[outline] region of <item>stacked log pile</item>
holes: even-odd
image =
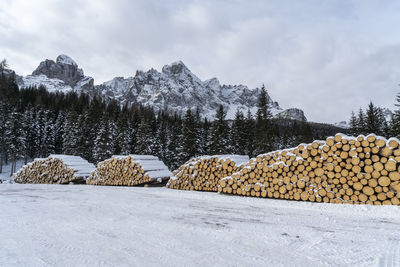
[[[180,167],[174,172],[174,176],[167,182],[167,187],[173,189],[204,191],[218,191],[218,186],[220,179],[231,175],[239,171],[249,159],[249,156],[233,155],[218,155],[214,156],[205,156],[193,158]]]
[[[111,158],[102,162],[98,163],[96,170],[93,171],[86,182],[87,184],[96,185],[130,186],[150,184],[157,184],[162,185],[164,181],[166,182],[172,175],[165,164],[156,157],[149,155],[130,155],[126,156],[114,156]]]
[[[51,154],[48,158],[39,158],[24,166],[13,176],[13,180],[18,183],[54,184],[84,183],[86,179],[95,168],[95,166],[82,158],[77,156]]]
[[[338,134],[323,141],[315,141],[310,144],[302,144],[295,148],[260,155],[250,161],[241,171],[221,180],[219,184],[218,191],[223,193],[247,196],[318,202],[385,205],[400,205],[400,147],[398,139],[392,138],[388,140],[374,135],[353,137]]]

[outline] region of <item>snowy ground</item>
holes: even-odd
[[[400,207],[388,206],[383,207],[322,204],[266,199],[245,198],[211,193],[169,190],[165,188],[103,187],[79,185],[36,185],[2,184],[0,188],[0,266],[327,266],[400,266]]]
[[[0,173],[0,181],[7,182],[11,180],[10,172],[11,168],[11,164],[7,164],[9,165],[4,165],[3,168],[2,173]],[[24,161],[20,160],[22,161],[17,161],[16,167],[17,171],[24,165]]]

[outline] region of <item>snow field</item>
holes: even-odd
[[[83,185],[37,185],[1,184],[0,192],[0,266],[215,266],[400,266],[400,207],[388,206],[339,205],[267,199],[247,198],[203,192],[169,190],[164,188],[102,187]]]

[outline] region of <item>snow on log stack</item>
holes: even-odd
[[[95,166],[87,161],[78,156],[60,155],[53,154],[46,158],[39,158],[24,166],[13,176],[13,180],[18,183],[27,183],[50,184],[84,183],[86,179],[95,168]]]
[[[353,137],[338,134],[334,137],[330,137],[323,141],[315,141],[311,144],[302,144],[295,148],[260,155],[250,161],[241,171],[221,180],[219,184],[218,191],[223,193],[247,196],[262,197],[318,202],[387,205],[400,205],[400,147],[398,139],[392,138],[388,140],[374,135]]]
[[[111,158],[97,164],[97,169],[92,172],[86,183],[93,185],[105,185],[130,186],[148,184],[162,184],[162,182],[169,179],[172,175],[165,164],[156,157],[149,155],[130,155],[126,156],[114,156]]]
[[[233,155],[217,155],[215,156],[205,156],[193,158],[180,167],[174,172],[174,176],[168,181],[167,187],[173,189],[207,191],[218,191],[218,184],[221,179],[239,171],[249,160],[249,156]]]

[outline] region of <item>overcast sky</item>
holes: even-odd
[[[11,68],[20,74],[30,74],[43,59],[55,59],[58,54],[65,53],[74,59],[87,75],[94,77],[96,84],[109,80],[116,76],[133,76],[137,69],[146,70],[153,67],[159,70],[164,65],[181,59],[202,81],[216,76],[223,84],[244,84],[253,88],[265,83],[272,98],[284,108],[295,107],[302,108],[309,120],[321,122],[335,122],[348,119],[350,112],[366,106],[370,100],[378,105],[394,109],[394,98],[400,89],[400,1],[360,0],[263,0],[231,0],[174,1],[140,0],[81,0],[0,0],[0,58],[6,58]]]

